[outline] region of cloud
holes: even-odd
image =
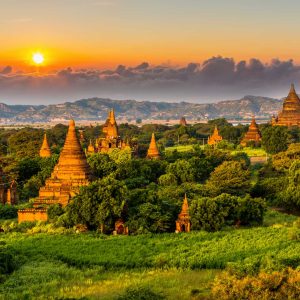
[[[168,65],[152,65],[148,62],[144,62],[134,67],[128,67],[124,65],[120,65],[114,69],[101,70],[97,69],[75,69],[71,67],[43,76],[33,76],[21,72],[15,73],[9,65],[0,72],[0,101],[24,103],[57,103],[66,100],[70,101],[82,98],[95,97],[108,97],[116,99],[129,99],[163,101],[184,101],[205,102],[226,99],[236,99],[248,95],[259,95],[279,98],[286,96],[291,82],[300,85],[300,67],[291,60],[284,60],[274,59],[269,63],[264,63],[254,57],[248,61],[236,61],[232,58],[216,56],[208,59],[201,63],[192,62],[183,67],[176,67]]]
[[[12,72],[12,67],[11,66],[7,66],[3,68],[0,72],[0,74],[5,74],[3,75],[8,74]]]

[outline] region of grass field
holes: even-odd
[[[246,147],[242,149],[244,150],[235,150],[230,153],[233,154],[233,155],[239,153],[244,152],[250,157],[262,157],[267,155],[267,154],[264,149],[260,148],[254,148]],[[179,152],[185,152],[192,151],[193,149],[193,145],[182,145],[178,146],[168,147],[165,148],[165,152],[171,152],[175,150],[176,150]],[[203,146],[200,146],[200,148],[203,148]]]
[[[273,211],[269,211],[266,217],[264,226],[253,228],[229,229],[215,233],[203,232],[192,232],[188,234],[172,234],[128,236],[106,236],[94,233],[78,234],[28,234],[16,233],[0,234],[0,245],[6,245],[10,252],[14,254],[18,266],[13,273],[7,276],[6,280],[0,284],[0,299],[64,299],[68,298],[79,299],[115,299],[125,294],[128,288],[138,292],[143,291],[147,294],[154,293],[156,298],[158,294],[168,299],[202,299],[208,295],[211,282],[218,273],[229,264],[252,267],[257,265],[298,266],[300,262],[300,245],[298,240],[291,235],[292,223],[296,217]]]

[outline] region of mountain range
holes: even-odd
[[[64,121],[74,117],[75,120],[100,121],[105,120],[110,109],[114,108],[117,119],[124,121],[131,122],[137,119],[148,120],[171,120],[180,119],[180,117],[185,116],[187,120],[196,120],[211,119],[223,117],[232,120],[238,120],[249,119],[253,114],[259,119],[269,119],[272,115],[277,113],[282,107],[282,100],[265,97],[248,95],[238,100],[227,100],[214,103],[201,104],[184,102],[177,103],[127,100],[114,100],[102,98],[95,98],[83,99],[72,102],[66,102],[62,104],[48,105],[8,105],[0,102],[0,121],[2,124],[7,123],[40,123]]]

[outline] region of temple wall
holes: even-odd
[[[19,223],[27,221],[29,222],[36,221],[47,221],[48,219],[47,210],[45,209],[26,209],[22,210],[19,210],[18,213],[18,221]]]

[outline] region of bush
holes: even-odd
[[[16,207],[9,205],[1,205],[0,203],[0,219],[12,219],[17,218],[18,215],[17,214],[18,209]]]
[[[257,276],[246,276],[241,278],[235,275],[225,272],[216,278],[213,284],[212,291],[212,295],[214,299],[220,299],[224,300],[239,299],[257,300],[270,299],[277,300],[300,299],[300,272],[292,269],[288,269],[280,272],[276,271],[271,273],[262,272]]]
[[[242,197],[233,196],[228,194],[223,194],[214,198],[203,197],[197,200],[193,200],[190,206],[192,229],[202,229],[212,231],[220,230],[225,225],[233,225],[231,224],[246,225],[261,224],[263,221],[263,217],[266,210],[266,204],[264,200],[260,198],[252,198],[248,195],[242,198]]]
[[[58,219],[58,217],[62,215],[64,212],[63,208],[58,204],[54,204],[49,207],[47,211],[48,217],[50,221],[54,221]]]
[[[0,275],[5,275],[10,273],[13,272],[16,267],[16,264],[12,250],[8,248],[0,246]]]
[[[138,287],[136,288],[130,288],[126,290],[124,294],[116,298],[116,300],[161,300],[166,298],[162,295],[162,294],[154,292],[149,288],[147,287]]]

